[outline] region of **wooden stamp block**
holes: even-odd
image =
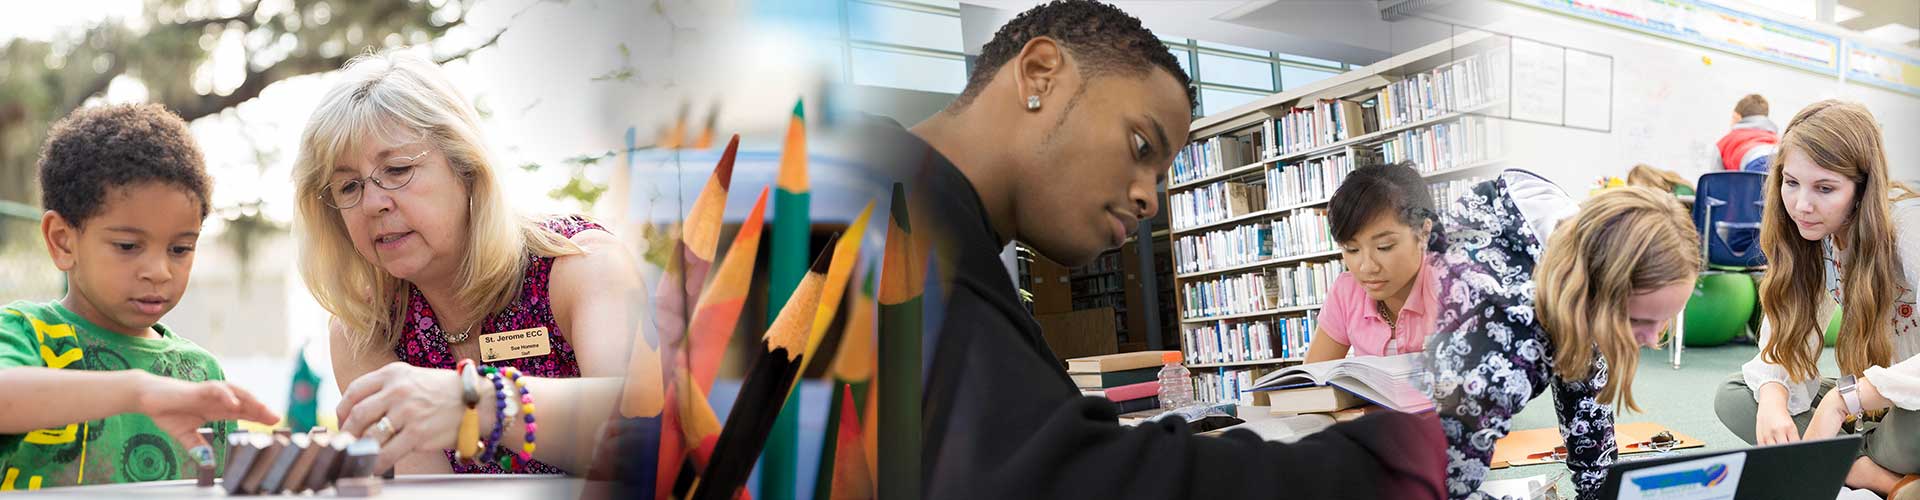
[[[330,487],[339,474],[341,460],[344,456],[345,448],[355,439],[351,434],[343,433],[336,433],[320,437],[324,441],[316,441],[316,445],[324,443],[318,452],[313,465],[306,479],[306,489],[311,490],[317,493]]]
[[[227,435],[227,447],[226,461],[230,464],[241,443],[248,440],[250,433],[245,431],[236,431]]]
[[[308,437],[304,434],[298,434],[289,439],[275,459],[274,464],[262,481],[260,493],[272,495],[282,492],[286,484],[287,477],[299,456],[303,455],[308,444]],[[284,439],[276,434],[276,441]]]
[[[258,494],[261,490],[261,484],[274,465],[279,455],[289,444],[288,439],[277,436],[263,434],[256,437],[255,441],[267,440],[267,444],[256,457],[252,466],[246,475],[239,488],[240,494]]]
[[[379,443],[372,439],[358,439],[347,447],[340,476],[342,478],[367,477],[373,476],[377,465],[379,449]]]
[[[221,486],[230,494],[242,494],[241,487],[252,470],[254,463],[258,462],[262,452],[272,441],[264,436],[245,434],[235,434],[230,436],[232,443],[233,452],[229,456],[229,460]]]
[[[321,450],[326,447],[326,437],[324,433],[319,435],[300,435],[295,438],[295,447],[303,449],[286,475],[284,486],[284,491],[291,493],[299,493],[307,489],[309,473]]]
[[[196,486],[201,487],[211,487],[215,485],[215,468],[211,466],[199,465],[196,469]]]

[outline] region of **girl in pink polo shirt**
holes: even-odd
[[[1306,363],[1341,359],[1352,353],[1364,356],[1385,356],[1419,351],[1434,328],[1438,302],[1438,271],[1432,267],[1434,255],[1429,249],[1434,221],[1434,203],[1420,175],[1405,162],[1396,164],[1364,166],[1355,170],[1337,189],[1329,204],[1329,222],[1347,271],[1338,276],[1319,315],[1318,330],[1312,339]]]

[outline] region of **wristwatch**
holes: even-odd
[[[1848,416],[1857,418],[1864,412],[1857,393],[1857,376],[1849,374],[1843,377],[1840,381],[1837,391],[1842,398],[1846,406]]]

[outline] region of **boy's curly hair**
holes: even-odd
[[[211,181],[205,170],[203,155],[183,120],[159,104],[128,104],[87,107],[76,110],[55,124],[42,148],[38,168],[43,204],[77,228],[101,211],[110,189],[135,186],[149,182],[160,182],[180,188],[197,198],[202,218],[209,214]]]

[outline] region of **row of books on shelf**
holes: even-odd
[[[1097,256],[1092,262],[1070,270],[1068,275],[1075,277],[1088,276],[1115,272],[1122,269],[1121,252],[1115,249]]]
[[[1252,163],[1259,157],[1257,138],[1252,135],[1241,135],[1225,134],[1190,143],[1175,159],[1170,175],[1171,183],[1181,183],[1216,174]]]
[[[1475,177],[1466,179],[1459,179],[1430,183],[1428,187],[1434,203],[1438,211],[1444,214],[1453,202],[1469,194],[1473,186],[1483,181],[1482,178]]]
[[[1502,76],[1507,71],[1504,52],[1490,51],[1473,55],[1423,72],[1407,75],[1403,79],[1393,82],[1373,95],[1379,119],[1377,130],[1435,118],[1448,112],[1474,108],[1494,102],[1504,95]]]
[[[1299,317],[1226,320],[1205,323],[1183,329],[1185,356],[1192,363],[1221,363],[1304,358],[1316,327],[1317,317],[1313,313]]]
[[[1317,305],[1324,303],[1334,282],[1340,274],[1346,272],[1343,261],[1334,260],[1322,262],[1311,262],[1290,266],[1277,267],[1273,269],[1279,289],[1281,307]]]
[[[1175,267],[1178,272],[1184,273],[1197,272],[1262,261],[1276,258],[1272,222],[1255,222],[1207,232],[1195,235],[1175,238]]]
[[[1424,174],[1465,166],[1495,157],[1503,146],[1497,124],[1484,117],[1467,116],[1457,120],[1399,132],[1381,145],[1381,158],[1387,163],[1410,161],[1416,164],[1416,170]]]
[[[1254,381],[1271,370],[1263,367],[1239,368],[1241,369],[1211,370],[1194,374],[1194,401],[1199,404],[1215,404],[1232,402],[1243,405],[1254,405],[1254,394],[1251,390],[1254,386]]]
[[[1099,294],[1073,297],[1070,305],[1074,311],[1106,307],[1114,308],[1117,313],[1123,313],[1126,309],[1126,302],[1123,294]],[[1124,324],[1123,320],[1115,324]]]
[[[1085,276],[1071,279],[1071,289],[1074,296],[1101,294],[1124,291],[1123,274],[1113,273]]]
[[[1184,318],[1196,318],[1266,311],[1278,307],[1279,291],[1277,275],[1264,269],[1240,274],[1223,276],[1181,284],[1186,308],[1182,312]]]
[[[1264,261],[1284,256],[1295,256],[1332,251],[1337,248],[1331,235],[1325,208],[1312,208],[1293,212],[1269,221],[1254,222],[1176,239],[1176,271],[1183,273],[1198,272]]]
[[[1277,253],[1281,255],[1294,256],[1334,251],[1338,248],[1331,231],[1326,208],[1311,208],[1296,211],[1273,222],[1274,229],[1273,234]]]
[[[1468,57],[1427,71],[1408,75],[1372,92],[1343,99],[1323,99],[1299,103],[1281,115],[1262,121],[1260,150],[1264,157],[1276,157],[1313,150],[1389,128],[1434,118],[1448,112],[1472,108],[1490,103],[1500,96],[1498,73],[1504,66],[1498,53],[1486,53]]]
[[[1170,177],[1173,183],[1187,182],[1249,164],[1257,160],[1310,150],[1389,128],[1435,118],[1449,112],[1469,109],[1493,103],[1505,94],[1503,76],[1506,71],[1506,56],[1497,50],[1477,54],[1425,71],[1407,75],[1372,92],[1341,99],[1324,99],[1300,103],[1279,116],[1263,120],[1259,132],[1251,134],[1232,133],[1215,136],[1191,143],[1176,157]]]
[[[1262,182],[1243,182],[1221,181],[1202,185],[1195,189],[1171,194],[1169,198],[1171,225],[1176,228],[1191,227],[1215,222],[1267,209],[1269,200],[1268,185]]]
[[[1358,101],[1339,99],[1324,99],[1298,106],[1280,116],[1263,121],[1262,138],[1265,145],[1263,152],[1267,157],[1279,156],[1311,150],[1380,130],[1378,118],[1373,107]]]
[[[1268,206],[1278,207],[1328,199],[1342,182],[1352,173],[1356,166],[1351,156],[1346,154],[1337,154],[1272,168],[1266,170],[1267,200]]]
[[[1198,318],[1260,312],[1285,307],[1305,306],[1323,303],[1334,279],[1345,270],[1343,262],[1337,261],[1310,262],[1200,280],[1181,284],[1185,307],[1183,318]]]

